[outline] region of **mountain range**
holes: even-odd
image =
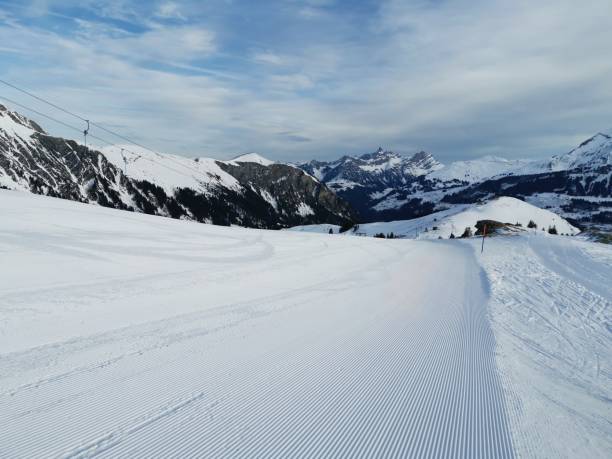
[[[612,136],[599,132],[569,152],[543,160],[511,160],[490,156],[474,160],[454,162],[444,166],[430,154],[422,151],[408,157],[380,148],[375,152],[359,156],[344,156],[338,160],[325,162],[315,160],[297,165],[326,184],[355,208],[362,222],[401,220],[416,218],[460,204],[481,203],[500,196],[515,197],[540,207],[550,209],[584,228],[593,225],[612,226]]]
[[[320,223],[348,225],[355,221],[364,222],[403,220],[416,218],[464,204],[482,203],[501,196],[510,196],[556,212],[578,227],[612,229],[612,136],[601,132],[586,140],[569,152],[543,160],[510,160],[491,156],[443,165],[429,153],[423,151],[407,156],[382,149],[359,156],[345,156],[333,161],[312,161],[296,164],[287,164],[271,161],[255,153],[246,154],[228,161],[167,155],[132,146],[87,147],[74,141],[48,135],[37,123],[0,105],[0,187],[15,189],[121,209],[224,225],[234,224],[243,226],[273,229]]]
[[[74,141],[48,135],[37,123],[0,105],[0,187],[28,191],[40,194],[121,209],[224,225],[232,224],[260,228],[280,228],[301,224],[331,222],[348,225],[354,218],[352,209],[325,185],[300,169],[290,165],[273,163],[251,154],[228,161],[218,161],[208,158],[188,158],[157,153],[147,150],[116,146],[104,148],[88,148]]]

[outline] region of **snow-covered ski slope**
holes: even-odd
[[[120,211],[0,189],[0,457],[512,457],[518,455],[545,457],[606,457],[611,447],[610,324],[610,248],[559,237],[521,237],[490,239],[482,257],[471,241],[429,241],[383,240],[218,227]],[[568,267],[567,256],[578,263]]]

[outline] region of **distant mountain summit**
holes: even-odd
[[[331,223],[344,224],[353,220],[353,212],[349,206],[326,186],[300,169],[289,165],[275,163],[255,154],[243,155],[230,161],[219,161],[209,158],[190,159],[185,157],[160,154],[134,147],[113,146],[97,150],[86,147],[74,141],[50,136],[34,122],[0,105],[0,187],[13,189],[121,209],[224,225],[234,224],[260,228],[280,228],[305,223]]]
[[[335,189],[351,188],[357,186],[370,185],[391,186],[408,183],[412,178],[429,173],[443,167],[430,154],[422,151],[409,157],[405,157],[399,154],[379,148],[377,151],[356,157],[352,156],[344,156],[338,160],[329,162],[312,161],[298,165],[303,169]]]
[[[599,133],[581,143],[578,147],[563,155],[555,156],[547,163],[547,167],[552,171],[579,169],[584,169],[593,170],[612,165],[612,136],[603,133]]]
[[[328,162],[318,161],[312,161],[297,165],[307,172],[325,183],[340,196],[347,200],[358,212],[361,219],[368,221],[376,218],[377,214],[373,209],[380,199],[390,192],[408,187],[419,177],[438,170],[443,167],[431,154],[422,151],[410,156],[405,156],[380,148],[374,152],[358,156],[344,156],[337,160]]]

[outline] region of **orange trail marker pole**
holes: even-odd
[[[481,249],[481,253],[483,253],[484,247],[484,242],[486,234],[486,223],[483,228],[483,235]]]

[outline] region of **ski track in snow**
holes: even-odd
[[[0,251],[7,262],[0,269],[11,282],[0,286],[0,371],[0,457],[332,457],[514,457],[514,452],[500,376],[496,368],[495,341],[487,313],[488,285],[469,245],[460,243],[392,241],[222,228],[133,214],[9,192],[1,192]]]

